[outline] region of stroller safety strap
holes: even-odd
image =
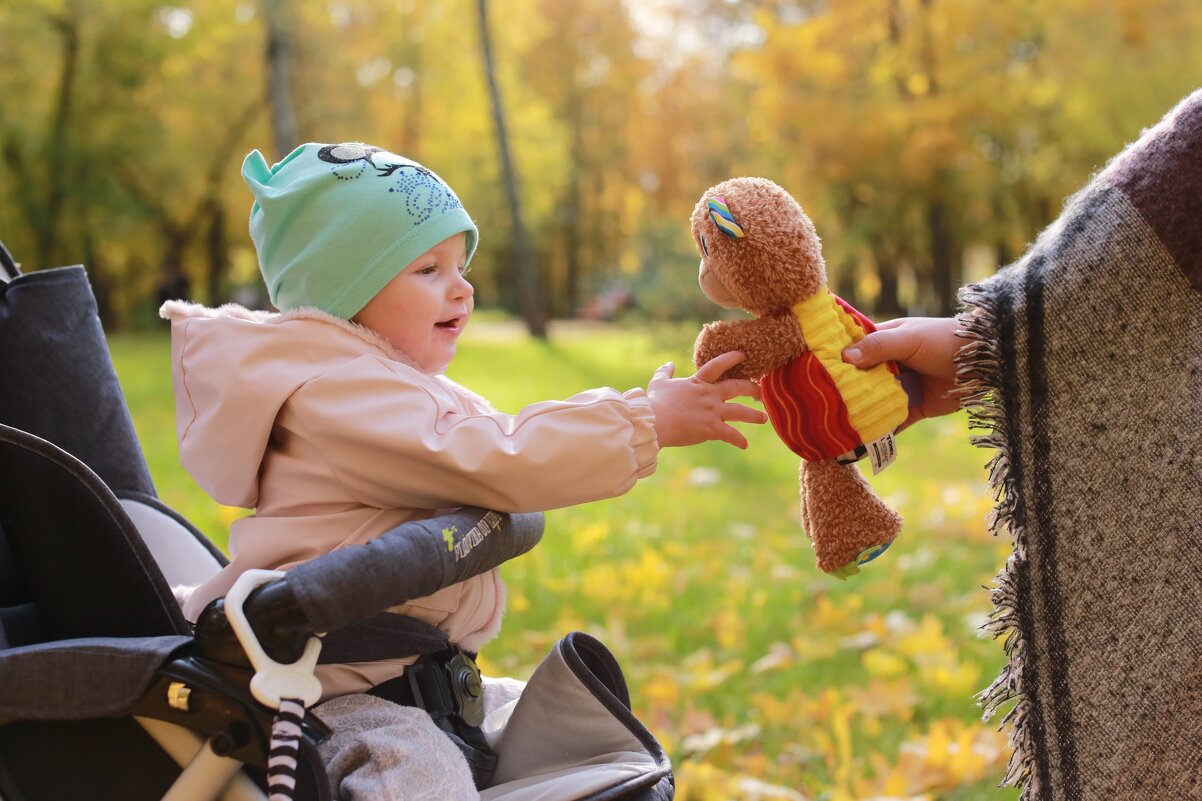
[[[415,663],[407,667],[401,676],[382,683],[371,689],[370,694],[403,706],[412,706],[425,710],[437,726],[442,729],[462,753],[468,764],[477,789],[484,789],[491,784],[497,761],[480,727],[485,718],[481,675],[472,654],[454,645],[448,645],[443,651],[423,656]]]
[[[451,644],[442,652],[425,656],[406,668],[403,675],[378,685],[369,693],[405,706],[415,706],[426,710],[435,721],[453,715],[472,727],[479,727],[484,719],[482,684],[479,670],[471,654]]]

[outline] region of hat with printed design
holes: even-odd
[[[273,305],[283,311],[309,305],[344,319],[351,319],[390,281],[421,254],[455,234],[466,232],[466,266],[477,246],[479,232],[453,190],[433,172],[414,161],[363,143],[324,144],[310,143],[301,146],[270,168],[257,149],[245,158],[241,174],[255,197],[250,216],[250,233],[256,247],[260,269]]]

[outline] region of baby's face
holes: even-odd
[[[462,274],[466,253],[466,233],[459,233],[439,243],[413,261],[391,281],[354,317],[354,321],[383,336],[425,371],[440,372],[449,365],[456,351],[457,341],[472,314],[474,289]]]

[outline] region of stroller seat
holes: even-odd
[[[0,283],[0,340],[21,345],[0,352],[0,801],[41,801],[60,798],[185,799],[264,799],[274,710],[260,701],[250,687],[254,671],[242,643],[231,627],[220,599],[211,604],[195,627],[183,618],[171,586],[199,584],[225,563],[223,554],[156,496],[114,372],[85,273],[80,266],[20,275],[0,244],[0,271],[7,266],[11,279]],[[528,681],[497,744],[498,769],[492,786],[479,792],[488,801],[671,799],[673,783],[670,763],[656,740],[633,716],[621,669],[604,645],[583,633],[564,636]],[[506,515],[464,508],[450,518],[408,523],[370,542],[313,559],[249,594],[243,611],[264,650],[283,663],[296,661],[310,639],[319,635],[326,647],[336,650],[340,637],[389,609],[523,554],[541,537],[542,515]],[[295,798],[326,800],[337,796],[315,749],[330,732],[317,716],[303,717]],[[451,523],[466,531],[486,520],[494,532],[466,558],[451,562],[440,530]],[[380,644],[386,650],[416,643],[420,638]]]

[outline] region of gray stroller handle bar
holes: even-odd
[[[366,543],[339,549],[292,568],[285,577],[254,590],[246,599],[246,616],[269,654],[274,649],[298,653],[308,634],[330,632],[365,620],[384,610],[420,598],[484,572],[532,549],[542,537],[545,519],[541,513],[505,514],[473,507],[466,507],[436,518],[405,523]]]
[[[293,568],[287,576],[301,609],[318,632],[329,631],[367,618],[384,609],[423,597],[493,568],[532,549],[543,536],[543,514],[510,515],[467,506],[455,512],[430,519],[405,523],[366,543],[337,550]]]

